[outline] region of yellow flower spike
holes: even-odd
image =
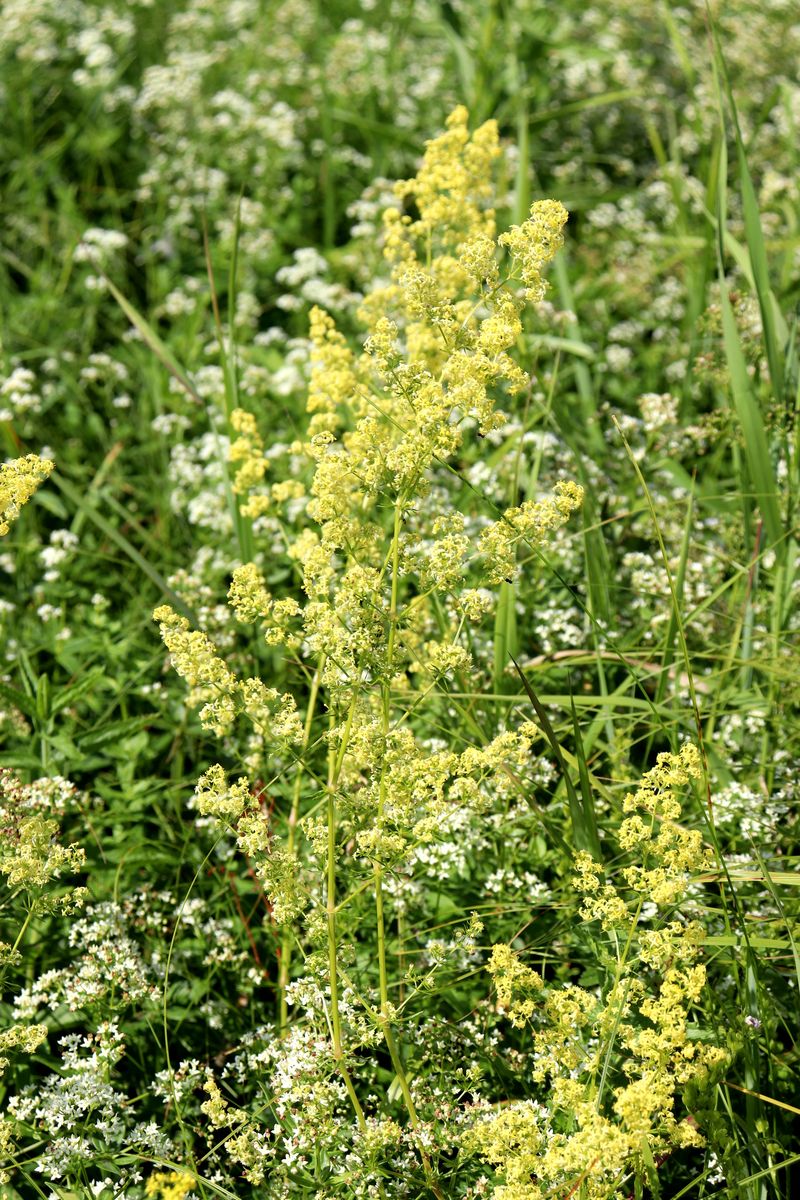
[[[82,869],[85,859],[85,852],[76,844],[63,847],[55,840],[58,832],[58,825],[56,821],[39,813],[26,817],[20,824],[14,840],[0,845],[0,874],[6,875],[8,888],[41,889],[64,873],[74,873]]]
[[[153,1172],[147,1180],[145,1186],[145,1195],[156,1200],[183,1200],[193,1189],[195,1185],[195,1179],[189,1172],[183,1171]]]
[[[230,1127],[240,1130],[234,1136],[225,1138],[226,1151],[231,1160],[243,1166],[245,1180],[256,1185],[263,1183],[265,1177],[264,1166],[257,1146],[257,1133],[246,1114],[233,1108],[223,1096],[216,1082],[209,1073],[204,1084],[204,1090],[209,1098],[201,1104],[201,1111],[207,1118],[212,1128],[218,1130]]]
[[[254,415],[242,409],[235,409],[231,415],[230,422],[232,430],[241,435],[231,443],[228,456],[231,463],[239,465],[233,481],[233,491],[238,496],[248,495],[263,484],[268,464],[264,452],[264,446]],[[252,518],[262,515],[270,506],[270,495],[262,492],[251,495],[241,508],[242,514]]]
[[[500,153],[498,126],[494,120],[487,121],[470,136],[468,129],[468,112],[464,106],[459,106],[449,115],[444,133],[427,142],[420,170],[413,180],[398,181],[394,192],[401,200],[414,199],[419,215],[417,221],[389,220],[414,238],[444,234],[448,244],[455,246],[471,235],[484,234],[490,237],[494,235],[494,213],[486,204],[491,196],[491,166]],[[396,262],[396,246],[390,240],[386,245],[390,257]],[[397,240],[403,244],[401,232]]]
[[[13,1050],[32,1055],[46,1039],[48,1031],[47,1026],[43,1024],[28,1025],[16,1024],[0,1031],[0,1076],[9,1065],[9,1060],[6,1056],[6,1051]]]
[[[50,474],[54,468],[54,463],[35,454],[30,454],[0,465],[0,536],[5,536],[18,516],[22,508],[30,499],[40,485]]]
[[[487,968],[492,976],[495,985],[499,1005],[506,1010],[512,1025],[522,1026],[534,1011],[534,998],[530,993],[539,993],[543,986],[542,977],[534,970],[524,965],[509,945],[498,944],[494,946]]]
[[[491,582],[513,581],[517,570],[516,561],[517,546],[522,543],[532,546],[540,545],[549,534],[565,524],[571,514],[582,506],[584,493],[583,487],[571,481],[558,481],[551,496],[538,501],[527,500],[520,506],[507,509],[502,519],[484,530],[479,540],[479,549],[486,559],[488,576]]]
[[[233,824],[255,800],[251,793],[249,781],[246,777],[242,777],[234,784],[228,786],[225,771],[219,764],[215,764],[200,777],[195,788],[195,802],[199,813]]]
[[[682,1146],[703,1146],[703,1134],[676,1113],[684,1085],[701,1085],[728,1061],[724,1049],[691,1039],[690,1010],[701,1001],[707,973],[699,958],[705,932],[699,923],[676,918],[651,929],[642,914],[645,901],[672,907],[685,898],[689,872],[706,864],[700,834],[675,825],[682,809],[674,791],[702,774],[697,748],[687,744],[676,754],[662,754],[627,800],[618,842],[641,860],[621,869],[619,889],[603,879],[604,869],[583,849],[575,854],[573,884],[582,899],[581,915],[611,931],[617,959],[612,980],[601,994],[570,984],[548,986],[527,974],[516,953],[507,945],[494,948],[488,967],[511,1024],[525,1026],[533,1040],[529,1069],[532,1080],[548,1085],[552,1101],[540,1115],[518,1101],[506,1105],[502,1112],[477,1120],[464,1143],[495,1167],[502,1181],[494,1190],[495,1200],[527,1200],[579,1188],[586,1200],[609,1200],[622,1172],[641,1174],[649,1162]],[[568,1115],[566,1132],[552,1121],[553,1111]],[[508,1137],[508,1131],[525,1128],[526,1138]],[[611,1090],[606,1079],[628,1079]]]
[[[218,654],[209,637],[201,631],[191,631],[187,619],[179,616],[168,606],[161,606],[154,611],[154,619],[160,623],[161,637],[169,651],[174,668],[192,687],[205,686],[215,688],[224,693],[232,692],[235,685],[235,678]]]
[[[319,307],[315,306],[311,309],[309,334],[312,345],[312,365],[309,392],[306,408],[308,413],[313,414],[308,431],[309,438],[322,429],[336,429],[341,421],[334,414],[354,401],[359,388],[359,381],[356,374],[354,357],[343,336],[336,328],[333,319]]]
[[[521,226],[513,226],[497,240],[500,245],[506,247],[519,270],[520,276],[526,288],[526,297],[530,303],[540,303],[546,292],[546,285],[541,272],[564,244],[563,228],[568,218],[567,209],[558,201],[549,199],[536,202],[532,205],[529,218]]]
[[[255,564],[249,563],[234,569],[228,592],[228,601],[238,620],[243,623],[252,623],[269,617],[273,607],[272,597],[266,588],[263,576]]]

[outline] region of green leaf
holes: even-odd
[[[156,586],[169,601],[173,608],[196,623],[196,618],[180,596],[171,589],[162,575],[153,567],[139,550],[102,514],[96,509],[94,497],[82,496],[78,489],[57,472],[52,477],[68,499],[85,513],[87,518],[94,524],[124,552]]]
[[[49,680],[47,676],[42,673],[37,681],[36,704],[36,714],[40,721],[46,722],[50,715],[50,691]]]
[[[578,764],[582,806],[582,817],[581,830],[586,842],[585,846],[579,847],[587,849],[599,861],[601,856],[601,852],[594,807],[593,797],[587,762],[574,699],[571,697],[571,713],[572,717],[576,757]]]
[[[36,705],[33,699],[29,697],[24,693],[1,681],[0,682],[0,698],[11,704],[25,715],[32,719],[36,718]]]
[[[519,675],[526,692],[533,706],[542,729],[555,757],[562,774],[567,792],[575,844],[579,849],[592,850],[592,832],[597,839],[593,816],[593,808],[590,803],[588,814],[584,812],[584,808],[574,786],[558,740],[547,714],[522,670],[516,660],[512,657],[512,661]]]
[[[21,752],[16,752],[0,753],[0,767],[22,770],[29,770],[33,772],[43,773],[42,762],[40,759],[33,755]]]
[[[79,680],[60,689],[54,694],[51,704],[51,712],[56,713],[70,706],[92,689],[107,675],[103,668],[98,667],[89,671]]]
[[[749,169],[733,92],[715,30],[714,34],[728,102],[732,116],[741,188],[746,240],[752,269],[752,276],[760,308],[766,354],[774,393],[778,399],[783,399],[785,374],[784,367],[783,346],[788,336],[788,331],[775,296],[770,286],[767,258],[757,199]]]
[[[783,527],[778,501],[779,491],[771,459],[761,411],[751,388],[744,355],[729,298],[723,271],[720,263],[720,298],[724,342],[734,407],[743,435],[745,457],[754,494],[763,518],[769,540],[775,546],[783,542]]]
[[[167,370],[193,400],[205,408],[205,403],[178,364],[172,353],[152,327],[109,278],[104,274],[104,280],[110,292],[132,324],[139,332],[145,342]]]
[[[514,583],[504,581],[500,586],[499,597],[495,616],[494,637],[494,685],[496,691],[502,692],[506,665],[518,652],[516,618],[516,595]]]
[[[111,723],[82,735],[76,739],[82,749],[96,747],[113,740],[124,738],[147,727],[152,724],[152,716],[131,718]]]
[[[648,1185],[653,1196],[654,1200],[660,1200],[661,1192],[656,1166],[648,1140],[647,1136],[642,1136],[640,1144],[640,1150],[645,1169]]]

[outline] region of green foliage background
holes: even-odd
[[[440,700],[419,736],[478,745],[524,719],[537,721],[543,736],[509,819],[445,832],[435,861],[392,929],[391,961],[421,999],[404,1032],[433,1124],[439,1195],[476,1197],[504,1184],[487,1164],[459,1153],[456,1134],[479,1075],[492,1105],[538,1096],[523,1063],[531,1045],[499,1019],[486,964],[492,944],[509,943],[551,981],[601,988],[613,953],[601,930],[577,919],[572,852],[610,846],[624,796],[660,753],[700,739],[709,770],[685,817],[716,854],[716,869],[692,894],[687,914],[705,922],[709,986],[693,1017],[696,1036],[727,1047],[731,1063],[691,1110],[702,1116],[709,1147],[670,1155],[608,1194],[789,1199],[797,1188],[797,783],[798,208],[799,30],[792,4],[736,0],[716,5],[642,2],[372,3],[245,0],[93,4],[78,0],[9,0],[0,26],[0,424],[5,458],[41,452],[57,466],[2,544],[1,764],[20,781],[68,778],[78,791],[55,803],[63,843],[85,848],[86,912],[59,916],[13,888],[2,899],[3,942],[20,950],[3,967],[2,1024],[31,1019],[47,1025],[47,1042],[13,1058],[3,1080],[10,1197],[175,1196],[436,1195],[416,1156],[394,1160],[382,1142],[369,1176],[348,1162],[354,1147],[337,1108],[309,1118],[319,1150],[248,1183],[200,1108],[205,1067],[220,1077],[225,1098],[263,1126],[303,1127],[310,1092],[299,1091],[279,1113],[268,1090],[281,1054],[276,1038],[280,936],[250,863],[188,806],[198,777],[221,753],[235,774],[250,751],[241,738],[221,747],[201,726],[165,656],[150,614],[167,602],[210,635],[233,668],[307,697],[311,682],[303,666],[235,628],[224,600],[233,568],[254,558],[276,595],[297,589],[275,528],[254,531],[236,510],[227,458],[230,413],[238,405],[256,414],[268,457],[284,469],[304,428],[310,364],[309,309],[320,304],[356,346],[358,300],[385,274],[380,213],[456,103],[468,106],[472,127],[495,117],[506,149],[497,165],[499,228],[523,221],[533,199],[556,196],[571,214],[545,304],[527,316],[515,352],[533,381],[504,429],[463,452],[458,480],[434,479],[429,515],[482,503],[495,514],[572,477],[586,489],[582,517],[499,592],[495,613],[473,646],[474,674]],[[407,1129],[395,1065],[381,1047],[358,1058],[377,1110]],[[356,903],[340,930],[345,970],[368,978],[376,952]],[[120,1027],[126,1054],[86,1065],[105,1021]],[[317,944],[298,940],[296,977],[325,982]],[[19,799],[7,775],[3,811],[10,831]],[[277,788],[276,822],[289,812]]]

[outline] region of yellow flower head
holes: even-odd
[[[554,257],[563,244],[563,228],[568,218],[567,211],[559,201],[549,199],[533,202],[529,217],[521,226],[513,226],[499,238],[499,244],[507,247],[519,271],[522,280],[526,287],[526,297],[532,303],[538,303],[544,298],[546,287],[541,271]]]
[[[34,453],[0,465],[0,536],[5,536],[21,510],[44,480],[48,477],[54,467],[53,461],[41,458]]]
[[[187,1171],[154,1172],[148,1179],[145,1185],[145,1194],[155,1200],[183,1200],[193,1190],[195,1183],[194,1177]]]

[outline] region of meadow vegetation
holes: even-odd
[[[4,464],[0,469],[0,1197],[4,1200],[323,1200],[680,1200],[790,1200],[800,1189],[798,857],[798,501],[799,25],[789,0],[492,2],[301,0],[5,0],[0,25],[0,421]]]

